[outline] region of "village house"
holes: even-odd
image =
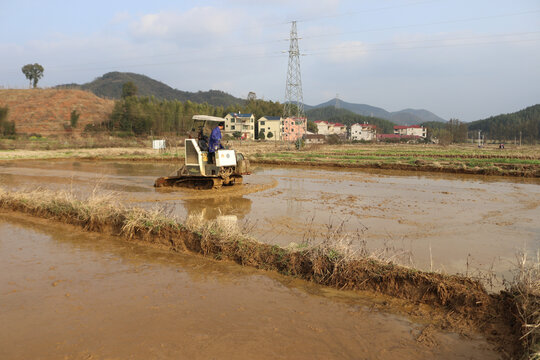
[[[323,135],[327,135],[334,134],[334,125],[335,124],[320,120],[314,121],[315,125],[316,125],[318,130],[317,133]]]
[[[351,127],[350,139],[354,141],[371,141],[375,139],[377,135],[376,126],[371,124],[365,124],[354,123]]]
[[[326,136],[321,134],[306,133],[303,137],[304,140],[306,144],[321,144],[325,142]]]
[[[253,114],[230,113],[225,116],[225,120],[224,135],[234,136],[232,135],[236,132],[239,132],[241,134],[241,138],[244,139],[255,140],[255,118]]]
[[[413,125],[409,126],[394,126],[394,133],[395,135],[406,136],[417,136],[422,138],[426,138],[427,134],[427,128],[424,127],[419,125]]]
[[[283,122],[282,129],[282,139],[286,141],[295,141],[300,138],[305,134],[307,122],[307,118],[294,118],[286,118],[281,121]]]
[[[317,133],[323,135],[332,135],[334,134],[344,138],[347,136],[347,129],[346,125],[339,123],[335,123],[319,120],[318,121],[314,121],[315,125],[316,125],[318,130]]]
[[[335,123],[334,122],[333,127],[334,134],[338,135],[340,138],[345,139],[347,138],[347,129],[346,125],[339,123]]]
[[[283,119],[279,116],[264,116],[258,119],[258,132],[264,133],[265,139],[269,140],[282,141],[282,133],[281,128],[283,124]],[[273,135],[269,136],[270,132]]]

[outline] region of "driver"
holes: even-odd
[[[209,150],[208,148],[209,159],[208,159],[210,163],[215,163],[215,152],[220,149],[223,149],[223,146],[221,144],[221,140],[222,136],[221,131],[223,130],[224,126],[224,122],[220,122],[212,131],[210,136],[209,143]]]

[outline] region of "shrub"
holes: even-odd
[[[77,126],[80,115],[77,111],[78,110],[73,110],[71,113],[70,120],[70,124],[72,128],[75,128]]]

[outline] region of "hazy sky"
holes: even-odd
[[[45,74],[39,85],[44,87],[67,83],[86,83],[110,71],[128,71],[146,75],[181,90],[190,91],[219,89],[244,99],[251,90],[260,98],[283,102],[284,98],[291,20],[297,20],[301,61],[304,103],[314,105],[337,96],[344,101],[373,105],[392,111],[408,108],[427,109],[446,119],[453,118],[470,121],[502,113],[513,112],[540,102],[540,0],[390,0],[374,1],[308,0],[220,1],[116,0],[70,1],[0,0],[0,87],[26,88],[29,84],[20,69],[23,65],[37,62],[44,66]]]

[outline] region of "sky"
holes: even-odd
[[[366,104],[394,111],[410,108],[428,110],[445,119],[455,118],[468,122],[503,113],[514,112],[540,102],[540,0],[396,0],[363,1],[331,0],[218,0],[180,1],[158,0],[70,1],[0,0],[0,88],[27,88],[29,83],[20,69],[27,63],[40,63],[46,71],[38,86],[49,87],[69,83],[86,83],[110,71],[132,72],[146,75],[179,90],[192,91],[218,89],[244,99],[249,92],[255,92],[258,98],[284,102],[291,21],[297,21],[304,103],[315,105],[337,97],[346,102]]]

